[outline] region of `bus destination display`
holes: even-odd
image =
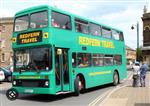
[[[18,35],[17,38],[17,44],[27,44],[32,43],[41,42],[42,40],[42,32],[40,31],[35,31],[33,32],[23,33]]]

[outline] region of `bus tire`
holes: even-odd
[[[18,91],[16,89],[12,88],[8,90],[7,89],[6,96],[7,98],[12,101],[17,99],[19,94],[18,95]]]
[[[117,72],[115,71],[113,75],[113,85],[116,86],[118,85],[119,81],[119,76]]]
[[[80,88],[79,83],[80,81],[78,76],[77,76],[74,82],[74,92],[75,90],[74,94],[75,92],[75,96],[79,96],[80,94]]]

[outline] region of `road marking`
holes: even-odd
[[[103,105],[108,98],[109,98],[111,94],[120,89],[129,85],[125,85],[123,86],[119,86],[115,88],[117,89],[113,89],[107,96],[100,104],[99,106],[103,106]]]
[[[107,99],[108,98],[109,98],[112,93],[124,87],[128,86],[129,85],[125,85],[121,86],[117,86],[114,88],[107,91],[101,95],[100,95],[90,103],[89,102],[88,106],[94,106],[101,100],[102,100],[102,101],[100,104],[99,106],[102,106],[103,104]],[[103,99],[103,97],[105,99],[104,100],[101,99]],[[106,96],[106,98],[105,98],[104,97]]]
[[[106,96],[107,93],[111,91],[109,90],[107,91],[101,95],[100,95],[90,103],[89,102],[88,106],[93,106],[105,96]]]

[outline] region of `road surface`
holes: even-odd
[[[12,84],[4,82],[3,84],[0,84],[0,106],[94,106],[98,104],[104,100],[106,96],[107,95],[114,90],[119,88],[122,87],[127,84],[129,79],[130,80],[132,76],[132,72],[130,71],[128,71],[128,78],[122,83],[117,86],[113,86],[110,84],[101,86],[86,90],[84,94],[83,92],[80,96],[77,96],[77,97],[72,94],[66,94],[54,96],[55,95],[20,95],[18,99],[14,101],[11,101],[6,98],[5,94],[7,90],[8,89],[12,86],[10,85]]]

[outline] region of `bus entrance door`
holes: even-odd
[[[55,51],[55,71],[56,85],[56,92],[64,91],[68,91],[70,90],[69,87],[70,89],[69,84],[69,66],[68,62],[69,64],[68,55],[69,57],[68,53],[68,49],[56,48]]]

